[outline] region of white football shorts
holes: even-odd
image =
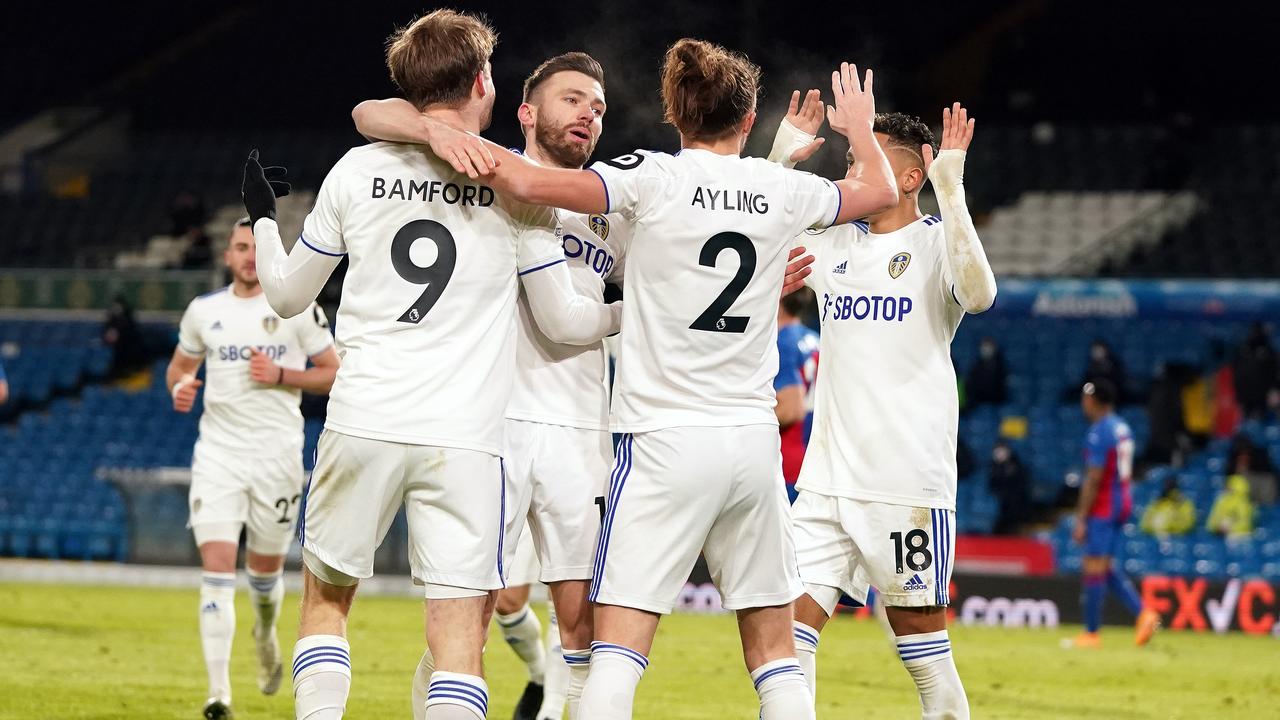
[[[595,550],[603,512],[604,492],[612,457],[612,442],[609,432],[509,419],[505,424],[506,452],[504,459],[508,480],[508,494],[514,499],[506,536],[510,585],[522,585],[537,580],[547,583],[568,580],[590,580],[593,572]],[[527,548],[537,554],[533,559],[519,557]]]
[[[606,512],[597,554],[591,601],[665,614],[671,611],[701,551],[726,609],[733,610],[786,605],[804,593],[797,567],[785,486],[781,470],[780,438],[777,426],[762,424],[730,427],[681,427],[621,436],[606,503]]]
[[[801,490],[792,510],[796,547],[801,577],[805,585],[838,589],[856,600],[865,602],[868,583],[876,589],[884,605],[894,607],[948,606],[955,534],[954,511],[834,497]],[[830,593],[824,598],[814,598],[830,614],[834,612],[838,594]]]
[[[508,501],[501,458],[484,452],[454,448],[406,444],[356,437],[326,429],[319,440],[316,466],[303,494],[298,532],[304,551],[339,573],[358,579],[372,577],[375,551],[384,538],[401,505],[405,507],[409,539],[409,561],[414,580],[428,586],[484,591],[502,588],[502,540]]]
[[[293,537],[304,478],[301,451],[266,456],[229,450],[198,440],[194,447],[189,496],[189,523],[198,546],[208,542],[229,542],[238,545],[241,528],[247,528],[246,543],[249,550],[262,555],[286,555]]]

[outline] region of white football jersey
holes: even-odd
[[[504,415],[513,379],[517,272],[532,272],[565,259],[555,237],[552,211],[511,202],[453,170],[450,165],[416,146],[377,142],[351,150],[329,171],[299,240],[318,252],[350,257],[335,327],[342,364],[330,395],[326,427],[352,436],[410,444],[444,446],[501,454]]]
[[[303,445],[303,420],[299,408],[301,392],[298,388],[258,384],[250,379],[250,349],[260,350],[278,365],[291,370],[305,370],[308,358],[322,352],[334,344],[324,313],[314,302],[309,310],[289,319],[281,318],[270,306],[264,292],[248,298],[236,296],[228,286],[193,299],[180,320],[179,347],[182,352],[205,361],[205,383],[202,389],[204,407],[199,426],[200,442],[231,450],[256,451],[267,446],[285,453],[300,453]]]
[[[797,488],[820,494],[896,504],[954,510],[956,490],[957,382],[949,347],[964,312],[953,296],[940,218],[928,216],[889,234],[870,234],[866,223],[858,222],[800,236],[797,242],[806,246],[816,259],[807,282],[817,294],[821,324],[819,370],[817,375],[812,431]]]
[[[778,301],[792,238],[807,227],[830,225],[839,213],[840,190],[828,180],[762,160],[687,149],[675,155],[640,151],[591,166],[605,183],[609,209],[632,221],[632,237],[627,254],[627,287],[614,392],[612,427],[615,432],[642,432],[679,426],[732,426],[761,423],[776,424],[773,380],[778,368],[776,334]]]
[[[606,431],[609,415],[608,356],[602,341],[587,345],[570,345],[551,342],[538,327],[523,296],[518,305],[516,372],[507,414],[510,419]],[[578,294],[603,303],[605,283],[621,284],[630,229],[628,221],[618,215],[585,215],[556,210],[557,233],[575,290]]]

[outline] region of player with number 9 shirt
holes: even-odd
[[[446,161],[413,146],[375,142],[349,151],[326,176],[297,244],[286,254],[279,238],[270,183],[253,154],[246,166],[244,196],[259,235],[258,258],[268,299],[284,316],[296,312],[316,295],[343,256],[350,262],[337,315],[337,342],[344,366],[334,384],[315,470],[304,496],[299,531],[305,566],[299,642],[295,648],[295,709],[299,718],[345,706],[353,672],[344,624],[358,581],[372,575],[374,554],[401,504],[407,508],[412,576],[426,587],[429,647],[437,662],[426,699],[428,719],[487,713],[487,687],[482,677],[482,639],[488,593],[503,586],[503,533],[507,500],[502,459],[504,415],[514,373],[517,278],[519,274],[539,328],[554,341],[587,344],[618,331],[619,309],[574,294],[550,210],[523,205],[460,174]],[[438,9],[396,32],[387,44],[387,63],[393,79],[417,109],[475,133],[490,124],[494,97],[490,58],[497,36],[483,20],[467,14]]]
[[[596,637],[580,716],[600,720],[630,717],[634,698],[661,615],[670,612],[701,550],[727,608],[738,612],[747,666],[759,695],[763,720],[814,717],[791,643],[791,602],[801,594],[784,490],[772,383],[778,367],[776,340],[777,304],[791,237],[805,228],[844,222],[894,204],[888,162],[870,132],[874,106],[869,72],[864,90],[849,64],[833,75],[834,123],[859,150],[860,163],[836,183],[739,154],[755,120],[759,69],[740,54],[702,41],[685,39],[669,48],[662,73],[666,118],[680,130],[682,151],[675,155],[639,151],[578,171],[537,167],[495,146],[487,146],[499,159],[491,184],[524,200],[582,212],[617,212],[635,223],[628,259],[628,293],[614,395],[612,430],[622,433],[597,552],[592,598],[596,604]]]

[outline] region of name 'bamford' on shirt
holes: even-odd
[[[731,191],[697,187],[693,195],[691,205],[711,210],[722,210],[737,211],[752,214],[766,214],[769,209],[769,204],[767,199],[764,195],[743,190]]]
[[[405,180],[397,178],[390,180],[380,177],[372,177],[371,199],[419,200],[423,202],[435,202],[440,201],[452,205],[458,204],[485,207],[492,206],[495,197],[494,192],[490,187],[466,184],[462,185],[434,180],[424,180],[420,182],[412,179]]]

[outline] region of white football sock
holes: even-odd
[[[578,715],[584,720],[629,720],[632,716],[635,692],[649,661],[644,655],[623,646],[600,642],[592,642],[589,677],[583,691]]]
[[[553,608],[550,613],[549,627],[546,636],[547,654],[543,702],[537,715],[538,720],[561,720],[568,695],[569,671],[563,656],[557,619]]]
[[[579,720],[580,705],[583,692],[590,672],[591,650],[579,650],[563,649],[562,653],[569,675],[569,682],[566,694],[566,703],[569,716],[569,720]]]
[[[285,590],[282,578],[283,570],[267,574],[259,574],[251,569],[247,569],[248,580],[250,589],[250,597],[255,609],[257,624],[264,629],[275,627],[280,613]]]
[[[510,615],[495,614],[496,619],[508,644],[525,663],[529,673],[530,682],[540,685],[545,684],[545,673],[546,653],[542,643],[540,622],[527,603],[521,609]]]
[[[818,647],[819,632],[810,626],[796,621],[793,625],[794,646],[799,664],[803,671],[812,697],[816,698],[816,654]]]
[[[349,644],[344,637],[333,635],[313,635],[298,639],[294,649],[293,676],[296,720],[337,720],[343,716],[352,681],[352,676]]]
[[[488,688],[483,678],[477,676],[441,671],[437,671],[432,674],[426,700],[426,719],[431,720],[483,720],[487,716],[488,704]]]
[[[783,658],[763,664],[751,673],[751,678],[759,697],[760,705],[759,720],[814,720],[814,703],[803,671],[796,658]]]
[[[412,687],[413,716],[415,720],[425,720],[427,692],[431,677],[435,670],[434,658],[430,650],[426,648],[415,671]]]
[[[235,614],[234,599],[236,578],[235,573],[203,572],[200,593],[199,625],[205,662],[208,676],[209,698],[215,698],[227,704],[231,703],[231,689],[229,677],[229,665],[235,628]]]
[[[923,720],[966,720],[970,717],[966,695],[954,663],[947,631],[901,636],[897,637],[898,651],[904,665],[916,683],[921,703]]]

